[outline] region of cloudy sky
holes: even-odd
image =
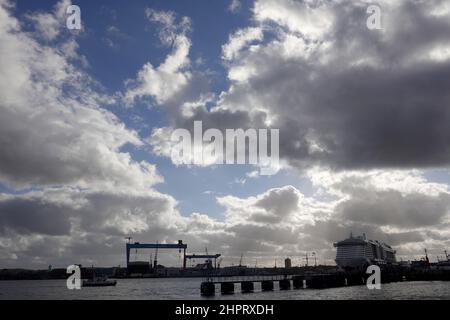
[[[312,0],[131,1],[79,1],[83,30],[66,29],[66,10],[71,1],[0,1],[0,267],[64,267],[70,264],[125,265],[124,237],[131,236],[139,242],[175,242],[182,238],[190,252],[218,252],[224,255],[223,265],[237,264],[242,253],[246,264],[271,265],[290,255],[294,265],[303,264],[305,253],[316,252],[320,262],[332,264],[335,253],[332,243],[353,232],[391,243],[403,259],[419,258],[427,247],[433,260],[450,246],[450,3],[446,0],[380,0],[382,30],[369,30],[366,26],[368,1]],[[194,120],[202,120],[204,128],[280,128],[280,171],[274,176],[260,176],[258,167],[247,165],[222,165],[182,166],[171,163],[169,134],[176,128],[192,129]],[[167,265],[179,265],[178,253],[160,256]],[[148,259],[149,252],[137,258]]]

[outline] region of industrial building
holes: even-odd
[[[285,268],[290,268],[292,267],[292,263],[290,258],[286,258],[285,261]]]

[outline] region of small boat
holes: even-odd
[[[111,286],[115,286],[117,282],[116,280],[111,280],[106,277],[94,277],[93,279],[83,280],[82,285],[84,287],[98,287]]]
[[[98,287],[115,286],[117,282],[116,280],[109,280],[107,276],[105,276],[97,277],[95,274],[95,270],[93,266],[92,267],[92,279],[83,280],[82,285],[82,287]]]

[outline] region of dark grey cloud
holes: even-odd
[[[69,211],[67,207],[61,206],[53,203],[49,203],[41,199],[37,198],[26,199],[22,198],[12,198],[4,201],[0,201],[0,230],[3,234],[9,230],[13,230],[21,234],[30,234],[34,233],[57,236],[70,234],[71,228],[70,215],[73,210]]]
[[[450,206],[450,198],[448,194],[442,194],[438,196],[429,196],[422,194],[410,194],[404,195],[399,192],[394,190],[388,191],[379,191],[369,190],[364,194],[360,193],[356,196],[340,204],[336,209],[337,213],[344,221],[348,220],[356,222],[361,222],[372,224],[379,226],[393,226],[407,228],[413,228],[439,225],[448,214]]]
[[[264,100],[280,118],[274,125],[281,128],[280,137],[282,145],[280,154],[299,166],[321,163],[336,168],[428,167],[449,165],[450,156],[449,100],[448,88],[450,84],[450,62],[425,61],[407,62],[415,55],[426,54],[433,45],[446,45],[449,40],[450,24],[447,16],[438,18],[426,15],[422,4],[406,2],[394,12],[384,12],[400,18],[395,24],[387,26],[387,34],[374,32],[352,22],[361,20],[361,9],[338,8],[337,27],[329,37],[333,40],[333,57],[326,65],[310,59],[299,59],[291,61],[273,60],[264,72],[249,81],[251,90],[262,94]],[[312,154],[307,134],[326,151]],[[374,65],[350,65],[359,59],[374,59]]]
[[[339,4],[328,3],[335,19],[333,26],[315,43],[305,35],[266,26],[266,36],[271,39],[275,36],[275,40],[262,43],[258,48],[243,52],[239,59],[228,64],[229,71],[241,67],[247,75],[246,81],[233,81],[228,91],[222,93],[219,103],[220,108],[212,111],[200,107],[187,116],[180,112],[180,105],[174,107],[175,112],[170,112],[171,126],[191,129],[194,120],[202,120],[205,128],[265,128],[267,118],[272,120],[271,127],[280,128],[280,156],[299,169],[319,164],[337,169],[402,168],[420,168],[447,167],[450,163],[450,114],[449,110],[450,58],[444,56],[450,45],[450,14],[435,15],[432,11],[442,0],[425,2],[381,3],[384,24],[383,31],[366,29],[366,7],[360,3],[345,1]],[[286,40],[286,35],[297,37],[311,47],[308,54],[293,43],[292,48],[301,53],[285,56],[283,44]],[[444,57],[429,56],[433,52]],[[297,7],[302,8],[300,1]]]
[[[151,229],[161,229],[167,231],[172,223],[175,227],[181,218],[175,210],[176,203],[173,198],[156,192],[150,191],[144,194],[123,194],[112,192],[79,192],[67,190],[54,190],[44,193],[28,194],[21,196],[12,196],[0,200],[0,227],[4,232],[11,229],[21,234],[64,235],[70,235],[72,226],[88,232],[120,236],[130,233],[138,233]]]
[[[113,192],[93,192],[80,195],[81,199],[84,203],[78,210],[81,221],[81,227],[85,230],[92,232],[102,232],[111,235],[125,235],[129,233],[139,233],[145,230],[152,229],[155,231],[159,228],[167,232],[170,225],[169,221],[175,225],[179,217],[174,208],[175,204],[174,199],[168,196],[155,192],[150,192],[143,194],[120,194]]]
[[[31,118],[28,114],[33,107],[23,107],[9,108],[4,102],[0,100],[1,115],[0,120],[0,148],[4,151],[0,152],[0,176],[2,180],[18,186],[43,185],[53,185],[73,183],[80,183],[80,181],[96,181],[109,180],[104,156],[104,152],[111,153],[111,165],[119,158],[114,159],[114,153],[118,151],[106,140],[102,142],[101,131],[114,134],[117,119],[104,118],[100,111],[85,109],[86,116],[95,118],[94,122],[88,123],[92,120],[85,119],[86,123],[81,125],[83,119],[74,112],[65,113],[56,110],[56,106],[49,106],[47,110],[40,110],[39,102],[34,106],[36,114]],[[97,141],[87,138],[91,133],[96,137]],[[104,143],[105,151],[98,147],[98,143]],[[123,130],[124,137],[128,134]]]
[[[383,10],[384,17],[391,19],[391,23],[385,26],[386,33],[374,32],[352,23],[361,19],[361,9],[345,6],[345,10],[338,6],[337,27],[330,36],[335,42],[336,57],[326,66],[317,67],[313,64],[306,65],[301,62],[287,74],[288,79],[300,78],[300,81],[283,81],[279,97],[289,94],[291,101],[304,102],[297,105],[289,103],[291,113],[296,111],[299,119],[287,134],[295,132],[296,127],[312,129],[315,137],[328,151],[310,159],[339,168],[421,167],[448,166],[450,158],[449,139],[450,135],[448,106],[450,102],[448,93],[450,69],[449,60],[407,62],[416,55],[427,55],[433,46],[444,48],[449,42],[450,23],[447,15],[436,17],[429,14],[429,4],[414,2],[405,2],[393,11]],[[350,66],[356,59],[375,59],[375,66]],[[294,149],[286,148],[287,155],[296,162],[304,160]],[[258,83],[272,89],[277,80],[267,81],[263,77]],[[278,98],[273,104],[274,108],[286,106]],[[316,79],[312,81],[304,80],[314,74]],[[285,134],[283,141],[289,141]]]

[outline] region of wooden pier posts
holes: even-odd
[[[303,289],[305,286],[305,282],[304,284],[305,278],[306,277],[300,276],[294,276],[293,279],[293,285],[294,289]]]
[[[221,285],[221,290],[222,294],[233,294],[234,292],[234,282],[222,282]]]
[[[201,285],[201,295],[204,296],[214,296],[215,294],[215,284],[212,282],[202,282]]]
[[[288,279],[284,279],[279,281],[279,286],[280,290],[290,290],[291,288],[291,281]]]
[[[261,282],[261,287],[262,291],[273,291],[274,287],[274,284],[272,280],[266,280]]]
[[[244,293],[250,293],[254,291],[254,282],[250,281],[245,281],[241,283],[241,292]]]

